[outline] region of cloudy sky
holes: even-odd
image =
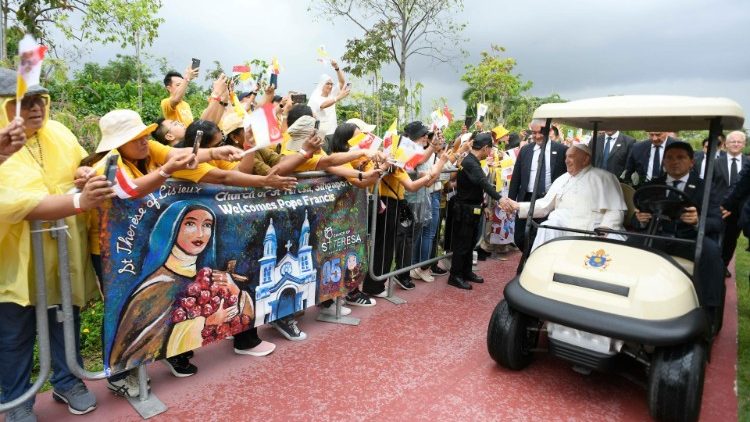
[[[428,108],[434,98],[447,97],[452,108],[462,111],[465,107],[459,96],[466,87],[460,80],[465,64],[477,62],[481,51],[488,50],[492,43],[504,46],[508,55],[517,59],[517,70],[525,80],[533,81],[532,95],[557,93],[567,99],[616,94],[675,94],[705,96],[726,96],[739,102],[745,110],[750,110],[750,55],[748,51],[748,25],[750,21],[750,2],[746,0],[591,0],[562,1],[556,0],[465,0],[464,10],[445,17],[468,25],[464,34],[468,56],[450,65],[439,65],[426,59],[409,62],[408,76],[425,85],[423,103]],[[160,28],[160,36],[148,50],[149,54],[166,57],[171,66],[183,70],[193,57],[200,58],[205,67],[217,59],[226,69],[247,59],[277,57],[285,69],[280,78],[280,89],[311,92],[321,73],[331,69],[316,62],[315,50],[322,43],[333,56],[341,56],[346,39],[362,35],[358,28],[345,20],[329,22],[308,10],[311,0],[225,0],[209,2],[202,0],[165,0],[160,14],[167,20]],[[97,46],[83,59],[104,62],[122,50],[109,46]],[[397,82],[396,69],[386,68],[385,77]]]

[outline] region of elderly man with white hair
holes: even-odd
[[[568,172],[556,179],[544,197],[537,200],[534,209],[533,218],[548,217],[542,224],[533,243],[532,250],[554,238],[566,235],[565,231],[542,228],[546,225],[583,230],[592,230],[596,228],[623,229],[623,220],[627,209],[619,182],[615,176],[605,170],[591,167],[591,150],[587,145],[577,144],[566,151],[565,163]],[[509,201],[505,211],[519,211],[519,218],[527,218],[531,202],[521,202]]]

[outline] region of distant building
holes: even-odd
[[[312,254],[312,248],[309,244],[310,228],[308,217],[306,211],[299,238],[299,247],[296,255],[290,252],[292,241],[287,239],[285,256],[277,262],[277,235],[271,218],[264,239],[264,255],[260,260],[259,283],[256,289],[256,324],[260,322],[266,323],[297,312],[315,304],[316,297],[317,273],[313,263]]]

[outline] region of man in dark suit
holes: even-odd
[[[681,239],[696,239],[700,212],[707,212],[707,217],[702,252],[698,268],[700,287],[697,292],[700,304],[707,308],[708,317],[713,321],[722,307],[725,290],[720,248],[715,238],[722,229],[722,223],[718,205],[720,199],[712,194],[709,210],[699,211],[703,200],[703,181],[695,174],[691,172],[694,162],[693,148],[687,142],[678,141],[666,146],[664,154],[664,164],[665,174],[647,183],[646,185],[662,185],[674,187],[687,195],[697,206],[686,207],[678,221],[662,221],[656,234],[671,235]],[[652,247],[670,254],[694,261],[695,245],[686,244],[662,240],[657,240]],[[636,210],[634,228],[642,230],[646,229],[651,218],[651,214]]]
[[[544,140],[544,136],[542,132],[543,122],[539,121],[533,121],[529,126],[533,142],[526,145],[520,149],[512,174],[508,197],[516,202],[526,202],[530,201],[537,172],[538,160]],[[565,153],[567,149],[563,144],[549,141],[547,145],[541,170],[543,174],[539,181],[537,198],[543,197],[554,180],[567,172],[565,161]],[[518,217],[515,224],[515,233],[514,242],[519,249],[524,250],[526,245],[525,240],[525,230],[526,220]],[[532,232],[532,242],[534,234]]]
[[[746,135],[740,131],[735,131],[728,134],[726,138],[726,152],[719,155],[714,168],[715,174],[712,190],[722,199],[726,196],[736,183],[739,177],[739,173],[750,160],[743,153],[746,143]],[[724,234],[722,242],[722,258],[726,268],[734,255],[741,229],[739,223],[739,213],[734,213],[724,220],[725,223]],[[732,276],[727,268],[724,273],[726,277]],[[744,203],[739,203],[739,209],[742,209]]]
[[[597,137],[596,144],[596,156],[593,162],[594,166],[608,171],[621,179],[626,168],[627,161],[631,148],[636,143],[635,139],[618,131],[606,131]]]
[[[633,173],[638,174],[638,183],[633,184],[641,184],[647,181],[657,178],[662,175],[662,163],[665,147],[675,141],[675,139],[670,138],[667,132],[649,132],[649,139],[635,143],[632,147],[626,163],[626,170],[624,179],[631,182]]]

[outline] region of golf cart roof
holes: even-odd
[[[597,130],[634,130],[657,131],[697,130],[708,130],[709,120],[720,116],[724,130],[741,130],[744,122],[744,112],[741,106],[734,101],[726,98],[649,95],[627,95],[586,99],[560,103],[545,104],[537,108],[533,116],[534,119],[552,119],[557,123],[585,129],[593,129],[594,122],[598,123]]]

